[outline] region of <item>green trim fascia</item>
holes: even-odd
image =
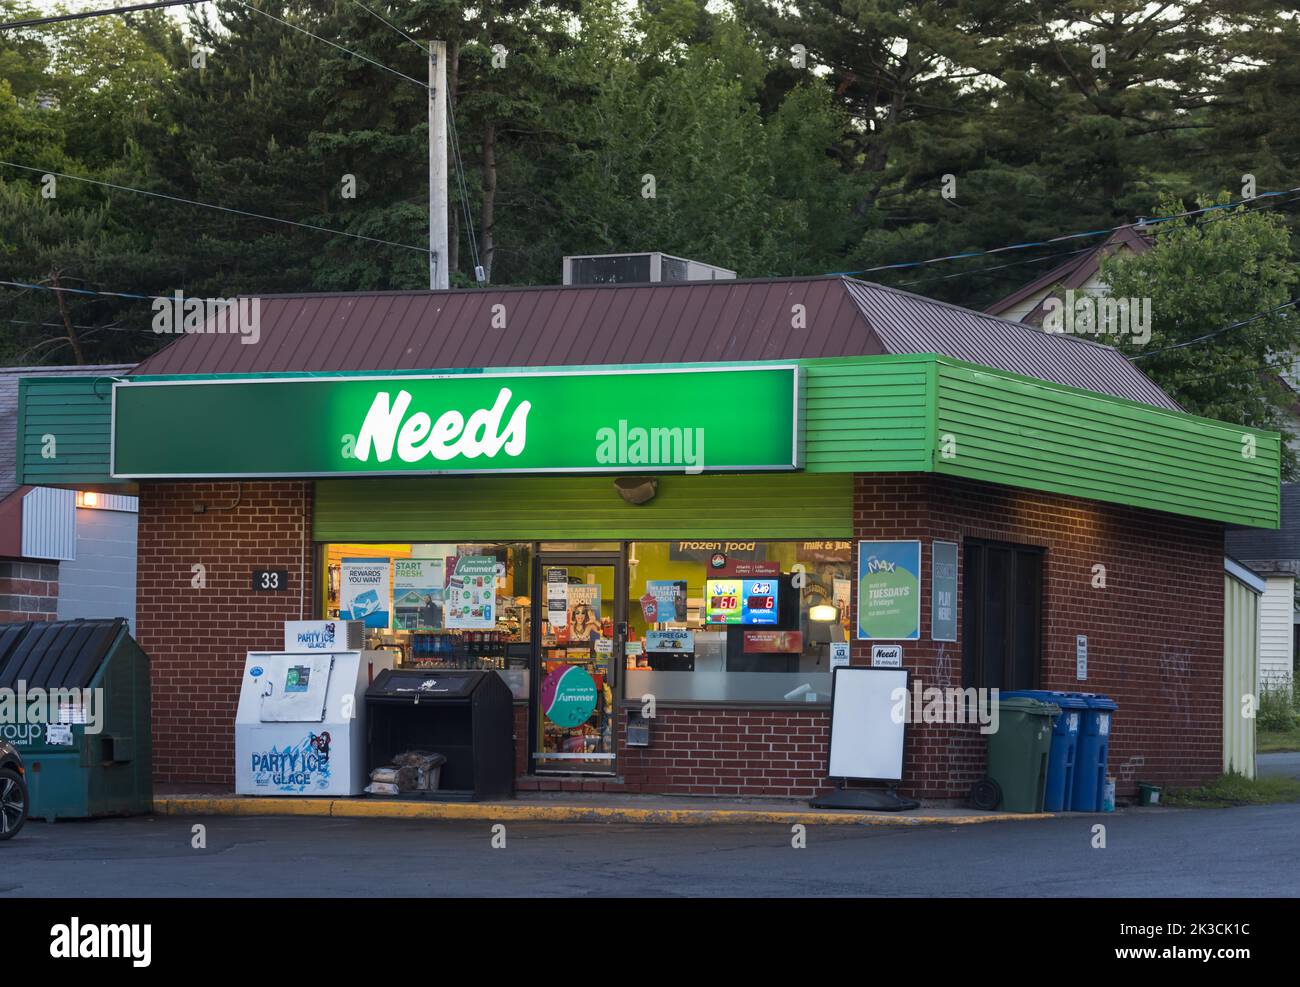
[[[31,378],[19,378],[15,446],[17,483],[35,485],[86,484],[127,486],[109,476],[109,449],[111,437],[111,387],[106,377],[84,376],[55,377],[42,376]],[[45,435],[54,436],[54,457],[47,459],[42,456]]]
[[[622,501],[609,476],[534,476],[506,475],[332,479],[315,481],[313,540],[325,542],[462,542],[478,540],[557,540],[774,539],[778,538],[851,539],[853,532],[853,475],[848,473],[816,474],[795,473],[659,475],[657,496],[642,506]]]
[[[1216,421],[938,356],[936,424],[939,442],[952,435],[956,455],[935,454],[935,473],[1263,528],[1279,526],[1281,439],[1277,433]]]
[[[797,364],[803,369],[801,402],[805,414],[801,436],[805,473],[929,472],[1244,525],[1276,528],[1279,523],[1281,440],[1277,433],[1220,422],[932,354],[759,361],[749,365]],[[34,378],[19,381],[18,479],[27,483],[108,483],[109,403],[92,393],[98,378]],[[205,380],[377,376],[426,373],[482,373],[491,370],[544,370],[549,368],[484,368],[469,370],[416,370],[139,376],[138,380]],[[53,430],[60,438],[59,458],[40,460],[39,434]],[[629,369],[733,366],[709,362],[685,364],[634,364]],[[940,446],[946,433],[957,439],[957,456],[944,460]],[[55,408],[44,397],[61,384],[66,391]],[[1254,443],[1252,459],[1241,456],[1249,441]],[[554,368],[563,370],[610,369],[603,366]]]

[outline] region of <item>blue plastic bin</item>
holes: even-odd
[[[1113,713],[1118,707],[1116,703],[1107,696],[1092,694],[1075,694],[1087,700],[1089,708],[1082,717],[1075,767],[1073,802],[1073,811],[1101,812],[1108,765],[1109,740]]]
[[[1087,697],[1082,694],[1043,690],[1023,690],[1000,693],[1003,698],[1024,697],[1055,704],[1063,710],[1055,720],[1048,767],[1043,809],[1050,812],[1072,810],[1078,746],[1082,724],[1090,708]]]

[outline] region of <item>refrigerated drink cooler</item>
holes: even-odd
[[[365,757],[366,721],[365,692],[380,672],[393,668],[393,655],[387,651],[351,651],[323,652],[249,652],[243,674],[235,731],[237,795],[359,795],[368,781]]]

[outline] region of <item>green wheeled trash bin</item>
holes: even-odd
[[[1057,705],[1030,698],[1013,697],[999,699],[999,728],[988,736],[987,776],[973,787],[970,800],[979,808],[1031,813],[1043,811],[1054,722],[1062,709]]]
[[[148,813],[152,811],[151,702],[149,659],[130,634],[125,619],[104,619],[0,624],[0,687],[16,698],[14,717],[0,717],[0,736],[11,741],[24,759],[29,795],[29,817],[48,820]]]

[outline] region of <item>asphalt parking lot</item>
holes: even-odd
[[[801,850],[788,826],[684,826],[516,822],[495,833],[489,822],[263,817],[150,817],[54,823],[31,821],[17,839],[0,846],[0,897],[300,896],[837,896],[1300,896],[1300,804],[1224,809],[1124,811],[1110,816],[1071,816],[1048,820],[918,828],[809,827]],[[1096,825],[1105,826],[1105,848],[1094,847]]]

